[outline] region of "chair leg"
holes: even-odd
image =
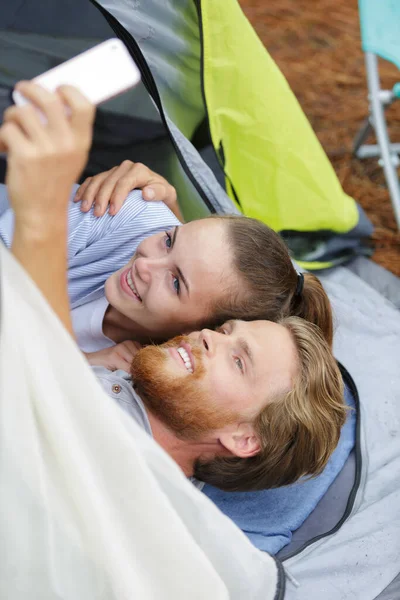
[[[366,52],[366,64],[368,84],[370,99],[373,122],[378,144],[380,148],[384,172],[387,183],[398,228],[400,229],[400,186],[397,171],[392,161],[390,144],[383,107],[379,97],[380,87],[377,62],[377,57],[374,53]]]

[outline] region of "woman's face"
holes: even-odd
[[[132,322],[132,332],[139,332],[156,340],[169,337],[184,332],[189,332],[206,321],[214,304],[225,297],[239,285],[232,264],[232,253],[227,236],[227,224],[223,220],[213,219],[206,219],[189,223],[150,237],[143,241],[128,264],[109,277],[105,286],[105,293],[110,305]],[[126,319],[123,326],[127,326]]]

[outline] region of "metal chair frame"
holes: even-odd
[[[388,132],[385,115],[385,109],[393,103],[398,97],[393,90],[381,90],[377,55],[371,52],[365,52],[366,67],[370,109],[368,117],[354,140],[353,152],[359,159],[380,156],[379,163],[383,168],[390,195],[396,221],[398,227],[400,230],[400,186],[397,168],[400,164],[400,143],[391,143]],[[363,144],[372,130],[374,129],[378,143],[369,145]]]

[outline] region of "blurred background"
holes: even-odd
[[[285,76],[298,99],[332,164],[346,192],[357,200],[366,211],[376,229],[372,241],[375,251],[372,259],[400,277],[400,233],[397,229],[382,169],[376,159],[364,159],[360,161],[352,156],[352,146],[354,138],[368,112],[367,88],[363,55],[361,49],[359,20],[357,0],[281,0],[272,3],[265,0],[239,0],[242,8],[269,52]],[[392,142],[400,142],[400,101],[388,108],[387,119]],[[398,69],[386,61],[380,61],[381,85],[390,89],[400,78]],[[375,143],[372,135],[367,141]]]

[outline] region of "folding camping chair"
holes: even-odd
[[[396,83],[392,90],[381,90],[380,85],[378,67],[378,56],[393,63],[400,69],[400,0],[359,0],[359,5],[362,47],[365,53],[367,77],[369,96],[369,115],[355,139],[353,151],[358,158],[380,157],[379,162],[383,167],[394,211],[397,224],[400,230],[400,187],[397,168],[400,164],[400,143],[392,144],[389,139],[385,115],[385,109],[396,100],[400,98],[400,83]],[[372,129],[374,129],[378,144],[364,145],[365,141]]]

